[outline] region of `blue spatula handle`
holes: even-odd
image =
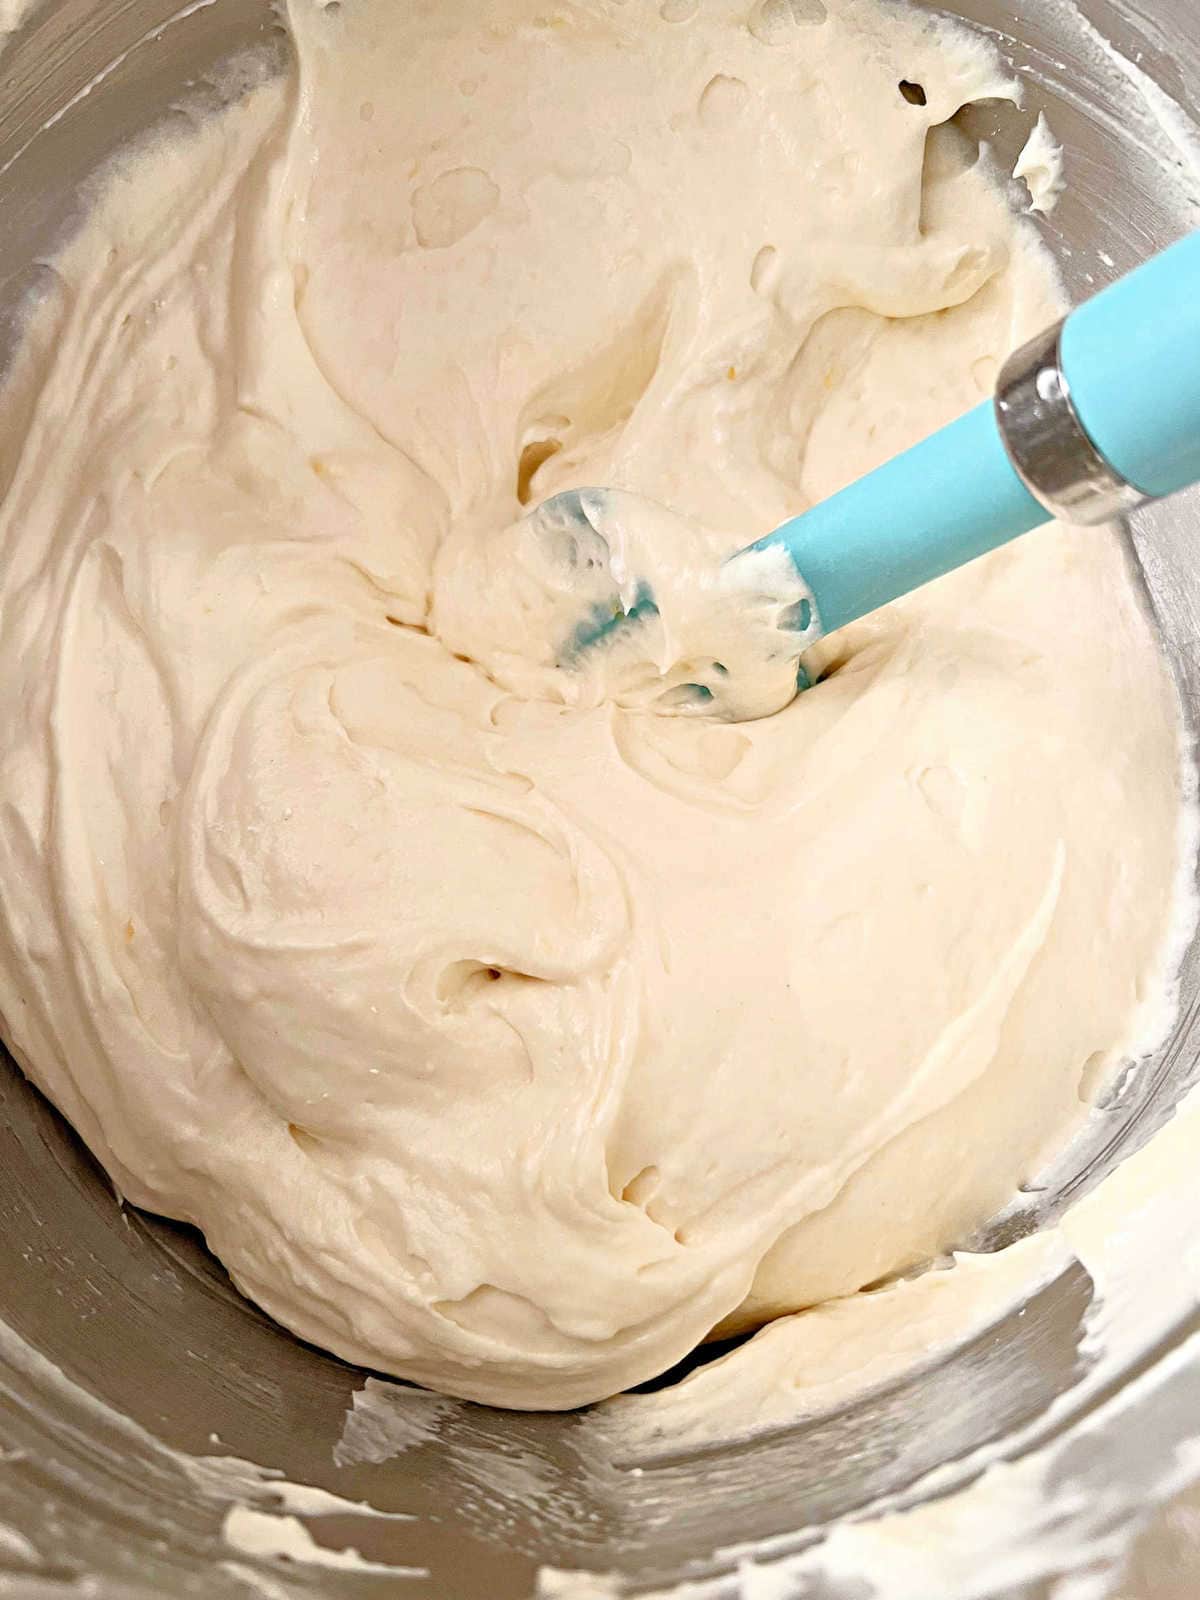
[[[1200,480],[1200,232],[1169,248],[1076,309],[1067,319],[1061,337],[1062,359],[1077,413],[1085,429],[1119,474],[1150,498],[1164,497]]]
[[[784,545],[814,596],[826,634],[1061,514],[1087,521],[1086,485],[1069,505],[1059,496],[1060,481],[1040,485],[1034,469],[1015,448],[1013,419],[1003,420],[990,400],[848,488],[773,531],[751,549]],[[1044,377],[1061,385],[1060,410],[1129,496],[1122,504],[1167,495],[1200,479],[1200,232],[1174,245],[1072,312],[1053,341],[1057,371],[1034,375],[1032,394]]]

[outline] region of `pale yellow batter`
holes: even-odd
[[[946,122],[965,101],[1009,91],[990,54],[925,16],[854,0],[340,0],[292,0],[295,72],[125,162],[62,261],[0,415],[0,1007],[13,1049],[136,1203],[197,1223],[241,1287],[291,1328],[349,1358],[483,1401],[560,1408],[609,1394],[662,1370],[711,1332],[843,1294],[966,1239],[1063,1140],[1090,1089],[1146,1029],[1162,995],[1180,810],[1176,708],[1115,539],[1057,527],[1032,536],[817,647],[823,683],[776,716],[732,726],[643,712],[629,695],[512,686],[546,641],[463,581],[528,505],[569,484],[606,483],[650,494],[733,548],[865,470],[989,393],[1000,359],[1056,310],[1051,270]],[[483,671],[497,637],[512,644],[513,670]]]

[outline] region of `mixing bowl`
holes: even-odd
[[[1178,1024],[1163,1049],[1123,1077],[1052,1172],[966,1247],[989,1252],[1064,1216],[1088,1215],[1087,1248],[1025,1301],[942,1360],[922,1363],[834,1410],[745,1443],[673,1450],[669,1437],[617,1448],[593,1415],[509,1415],[424,1394],[368,1375],[290,1337],[239,1296],[193,1231],[123,1208],[81,1143],[5,1058],[0,1075],[0,1596],[186,1597],[389,1596],[467,1600],[643,1594],[689,1581],[696,1596],[952,1599],[1063,1594],[1106,1593],[1130,1558],[1130,1585],[1155,1564],[1143,1530],[1200,1471],[1200,1262],[1189,1160],[1200,1126],[1182,1103],[1200,1068],[1200,947],[1185,960]],[[1025,80],[1025,104],[975,106],[958,119],[1007,172],[1041,110],[1066,148],[1069,189],[1041,228],[1077,298],[1195,223],[1200,199],[1200,147],[1186,107],[1200,105],[1200,17],[1193,0],[964,0],[953,9],[998,44]],[[88,178],[115,146],[164,120],[192,118],[289,61],[287,39],[268,5],[248,0],[48,0],[23,17],[0,3],[0,304],[0,364],[47,272],[39,263],[79,217]],[[1137,518],[1128,544],[1189,713],[1200,705],[1200,499],[1191,496]],[[1195,1594],[1200,1578],[1169,1574],[1162,1558],[1148,1594]]]

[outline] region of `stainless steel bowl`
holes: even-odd
[[[1162,1464],[1200,1432],[1200,1367],[1188,1347],[1198,1328],[1186,1294],[1119,1372],[1099,1386],[1085,1323],[1094,1290],[1083,1268],[1067,1270],[1011,1317],[933,1368],[913,1373],[831,1415],[731,1448],[596,1465],[586,1417],[503,1414],[452,1402],[424,1402],[386,1436],[346,1422],[366,1375],[284,1333],[238,1295],[192,1231],[119,1207],[105,1178],[66,1125],[4,1059],[0,1084],[0,1595],[184,1596],[401,1595],[417,1600],[508,1600],[560,1591],[544,1567],[610,1575],[564,1594],[639,1594],[691,1578],[711,1598],[755,1593],[738,1561],[816,1551],[808,1567],[775,1571],[771,1596],[890,1597],[891,1586],[818,1558],[837,1523],[871,1529],[885,1511],[938,1493],[953,1507],[980,1473],[983,1445],[1016,1462],[1057,1440],[1066,1480],[1061,1518],[1070,1532],[1073,1482],[1099,1494],[1122,1474],[1144,1484],[1146,1506],[1177,1486]],[[959,119],[1008,168],[1041,109],[1067,147],[1069,190],[1043,229],[1077,298],[1198,221],[1200,185],[1188,117],[1176,107],[1200,107],[1200,15],[1193,0],[962,1],[954,10],[996,39],[1028,84],[1024,107],[977,106]],[[157,123],[216,103],[233,81],[222,66],[240,53],[244,75],[286,66],[287,40],[263,0],[216,0],[177,13],[176,0],[46,0],[0,50],[0,364],[12,349],[46,255],[79,217],[88,178],[115,147]],[[990,1250],[1052,1220],[1162,1126],[1200,1071],[1200,948],[1187,956],[1180,1023],[1168,1045],[1121,1086],[1038,1192],[1025,1195],[973,1245]],[[1200,499],[1194,496],[1139,516],[1130,541],[1187,708],[1200,706]],[[928,1594],[1048,1596],[1061,1572],[1084,1563],[1111,1568],[1140,1525],[1113,1506],[1111,1539],[1088,1549],[1035,1544],[997,1501],[987,1551],[1015,1554],[953,1589],[963,1536],[950,1517],[922,1535]],[[221,1536],[231,1504],[298,1509],[318,1554],[289,1564]],[[392,1520],[272,1492],[270,1472],[412,1520]],[[1200,1592],[1200,1565],[1177,1591],[1154,1584],[1155,1596]]]

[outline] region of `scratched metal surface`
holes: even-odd
[[[0,1336],[0,1597],[66,1596],[88,1578],[96,1600],[244,1600],[256,1571],[277,1595],[411,1596],[413,1600],[523,1600],[540,1565],[616,1572],[626,1593],[728,1570],[720,1547],[787,1534],[816,1540],[828,1522],[908,1489],[927,1471],[1036,1422],[1085,1372],[1081,1332],[1091,1286],[1082,1268],[1068,1272],[937,1370],[898,1382],[831,1417],[731,1450],[660,1458],[637,1473],[619,1464],[599,1474],[584,1459],[580,1417],[514,1416],[458,1405],[399,1459],[337,1466],[333,1453],[362,1373],[290,1337],[238,1296],[193,1232],[119,1207],[103,1175],[56,1113],[0,1057],[0,1318],[12,1333]],[[218,101],[229,57],[248,51],[269,70],[287,70],[287,41],[262,0],[220,0],[164,28],[176,0],[48,0],[0,56],[0,365],[16,339],[18,307],[39,279],[38,261],[73,223],[79,186],[111,150],[159,121]],[[964,0],[951,9],[995,33],[1030,83],[1024,108],[977,107],[962,122],[1009,166],[1040,109],[1071,151],[1071,188],[1045,229],[1078,296],[1178,232],[1185,215],[1151,154],[1130,137],[1126,80],[1079,50],[1065,0]],[[219,1529],[230,1496],[197,1486],[185,1459],[217,1454],[242,1458],[412,1519],[309,1518],[312,1537],[335,1551],[352,1544],[370,1561],[428,1569],[411,1579],[257,1562],[224,1546]],[[1165,1120],[1200,1063],[1200,952],[1192,950],[1176,1037],[1114,1096],[1098,1125],[974,1244],[993,1248],[1050,1220]],[[1140,519],[1131,542],[1187,705],[1200,709],[1200,568],[1188,554],[1200,530],[1200,505],[1195,499]],[[1101,30],[1184,104],[1200,105],[1200,18],[1193,0],[1090,0],[1085,9]],[[1166,1600],[1200,1591],[1194,1556],[1197,1502],[1182,1500],[1138,1546],[1124,1600]]]

